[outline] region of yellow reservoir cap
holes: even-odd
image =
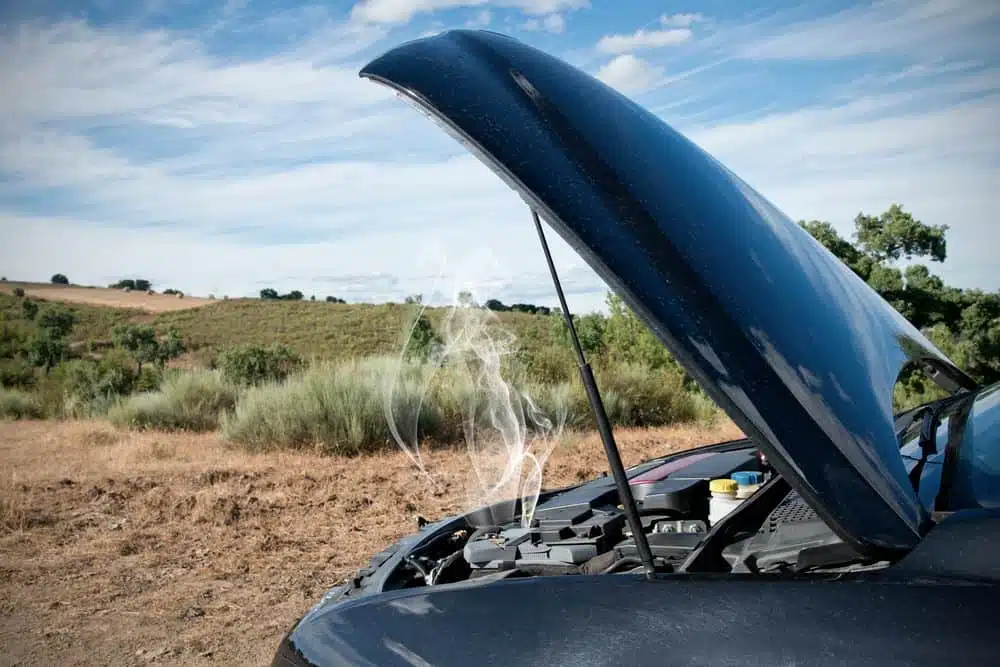
[[[735,493],[737,490],[739,485],[735,480],[729,479],[722,478],[718,479],[714,479],[710,481],[710,491],[713,493]]]

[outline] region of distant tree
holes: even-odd
[[[413,295],[409,295],[405,297],[404,302],[406,304],[423,304],[423,294],[415,294]]]
[[[494,299],[490,299],[485,302],[484,307],[492,311],[501,312],[508,310],[508,309],[500,300]]]
[[[288,300],[297,301],[302,300],[304,295],[301,291],[297,290],[292,290],[292,291],[280,297],[284,300]]]
[[[316,301],[316,297],[315,295],[311,295],[310,300],[311,301],[315,302]]]
[[[276,300],[280,298],[278,293],[275,289],[271,288],[265,288],[260,290],[260,298],[264,300]]]
[[[168,288],[161,292],[165,295],[178,295],[183,293],[181,291],[174,288]]]
[[[68,285],[69,281],[66,275],[59,273],[57,273],[52,276],[50,280],[52,284]]]
[[[343,304],[347,302],[343,299],[333,296],[327,296],[325,300],[328,303],[336,303]]]
[[[458,293],[457,298],[457,302],[460,307],[476,307],[477,304],[475,303],[473,295],[471,291],[463,290]]]

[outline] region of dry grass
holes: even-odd
[[[58,285],[43,283],[5,282],[0,284],[0,292],[10,294],[18,287],[22,288],[27,296],[45,300],[138,310],[153,313],[169,312],[190,309],[214,303],[214,300],[186,296],[182,299],[172,295],[155,294],[149,295],[140,291],[127,292],[115,289],[66,285]]]
[[[200,664],[267,665],[281,634],[329,587],[336,584],[374,552],[415,529],[416,517],[438,518],[462,510],[466,457],[459,451],[434,452],[434,467],[444,485],[438,492],[431,490],[401,453],[351,459],[287,453],[253,455],[227,448],[214,434],[200,436],[121,432],[99,422],[23,422],[0,425],[0,640],[0,664]],[[626,464],[678,449],[738,436],[736,428],[727,422],[710,430],[689,426],[618,433]],[[553,453],[545,484],[554,487],[590,478],[606,468],[596,436],[575,436]]]

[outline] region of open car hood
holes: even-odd
[[[453,31],[400,45],[362,68],[361,76],[386,84],[427,113],[503,178],[561,235],[641,318],[704,389],[766,454],[776,468],[840,536],[866,556],[893,557],[914,547],[926,529],[928,518],[907,478],[895,438],[892,391],[899,372],[908,361],[924,361],[935,368],[943,385],[953,390],[976,385],[874,291],[802,229],[728,169],[642,107],[573,66],[503,35],[484,31]]]

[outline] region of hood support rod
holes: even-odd
[[[623,465],[594,375],[580,344],[572,317],[567,305],[565,298],[537,211],[532,209],[533,219],[545,257],[557,294],[565,323],[568,328],[577,359],[580,375],[592,409],[605,452],[631,532],[647,577],[655,575],[655,567],[652,553],[646,535],[643,530],[637,506]]]

